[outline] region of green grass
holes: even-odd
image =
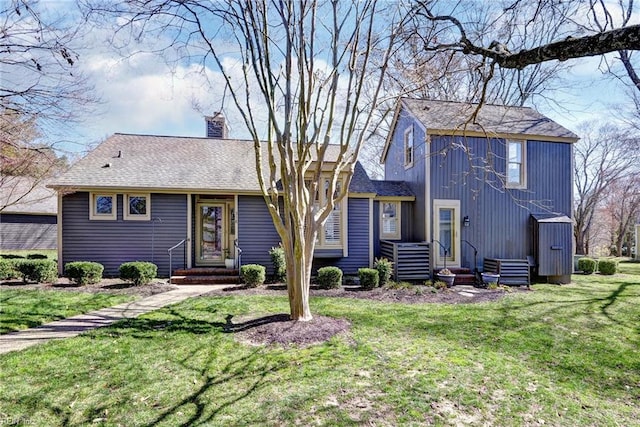
[[[17,255],[21,256],[25,258],[29,255],[33,254],[37,254],[46,255],[48,259],[52,259],[53,260],[57,259],[57,250],[53,249],[46,249],[42,250],[0,250],[0,255]]]
[[[121,303],[132,300],[131,296],[59,291],[17,290],[1,290],[0,295],[0,334],[38,326],[42,324]]]
[[[288,311],[285,297],[200,297],[72,339],[59,341],[0,356],[0,416],[23,420],[33,425],[179,426],[294,425],[350,426],[355,425],[542,425],[565,426],[636,425],[640,415],[640,275],[627,273],[614,276],[575,276],[575,285],[533,285],[533,292],[511,293],[499,302],[469,305],[409,305],[334,298],[312,298],[313,313],[348,319],[353,325],[349,334],[306,349],[257,347],[237,342],[233,334],[222,331],[226,316],[254,316]]]

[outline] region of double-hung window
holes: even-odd
[[[508,140],[507,145],[506,184],[507,188],[526,188],[526,141]]]
[[[342,247],[343,238],[344,210],[343,204],[346,200],[346,196],[342,201],[336,203],[326,220],[323,226],[319,229],[316,243],[318,248],[335,248]],[[322,178],[321,190],[318,195],[320,200],[316,199],[314,203],[316,210],[321,206],[325,206],[330,196],[329,192],[330,180],[326,178]],[[337,182],[334,197],[339,196],[341,189],[341,182]]]
[[[396,201],[380,201],[380,227],[381,225],[380,234],[382,239],[401,239],[400,214],[400,202]]]
[[[405,130],[404,135],[404,164],[405,168],[412,167],[414,162],[414,141],[413,126],[410,126]]]

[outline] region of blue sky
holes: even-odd
[[[209,70],[208,79],[214,83],[211,90],[193,66],[185,64],[170,69],[162,59],[151,54],[141,53],[124,58],[112,50],[107,43],[108,32],[95,30],[83,41],[79,66],[93,83],[102,102],[85,120],[76,127],[77,133],[71,137],[77,142],[70,150],[82,152],[115,132],[165,135],[204,136],[205,126],[203,116],[218,110],[222,104],[223,86],[220,76],[214,71]],[[540,101],[534,106],[542,113],[575,132],[582,121],[611,120],[616,105],[629,102],[624,93],[625,86],[600,70],[601,58],[593,57],[573,61],[573,66],[567,79],[574,83],[566,88],[547,92],[545,96],[553,102]],[[245,138],[249,136],[238,116],[232,110],[228,98],[225,108],[231,130],[230,137]],[[68,3],[59,0],[47,2],[48,7],[63,8]]]

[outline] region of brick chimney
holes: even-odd
[[[209,138],[227,139],[229,130],[224,116],[221,112],[217,112],[212,116],[205,116],[206,126],[206,136]]]

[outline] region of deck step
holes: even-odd
[[[236,284],[240,283],[239,272],[237,269],[228,269],[220,267],[201,267],[197,268],[181,269],[175,270],[170,283],[181,285],[204,284]]]
[[[462,274],[456,273],[456,276],[454,281],[454,285],[474,285],[475,283],[475,275],[471,274]]]
[[[237,269],[228,269],[220,267],[201,267],[199,268],[179,269],[174,271],[174,276],[238,276],[239,272]]]
[[[239,284],[240,280],[238,276],[222,275],[175,275],[171,277],[171,283],[178,285],[212,284]]]

